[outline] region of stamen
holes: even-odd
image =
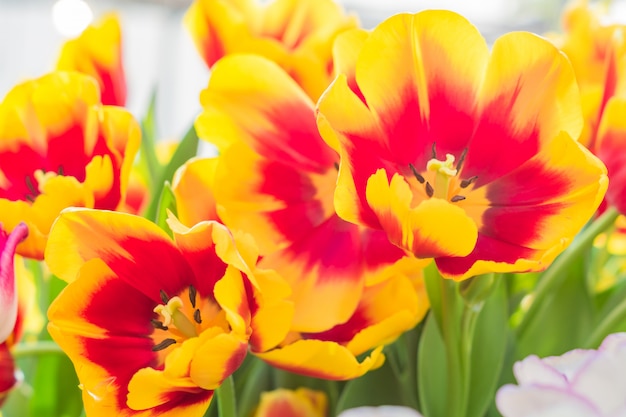
[[[461,169],[465,159],[467,152],[467,148],[464,148],[457,164],[456,169],[458,173]]]
[[[26,201],[27,199],[30,203],[34,203],[35,201],[35,197],[30,194],[26,194],[28,195],[25,195]]]
[[[425,190],[428,196],[428,197],[432,197],[434,194],[434,190],[432,186],[431,186],[429,182],[426,182],[425,186]]]
[[[167,331],[169,328],[163,324],[164,323],[160,321],[155,319],[151,319],[151,323],[156,329],[163,330]]]
[[[423,184],[425,181],[424,177],[420,174],[418,172],[415,167],[412,163],[409,163],[409,166],[413,174],[416,178],[420,184]]]
[[[433,142],[431,150],[432,155],[431,159],[436,159],[437,156],[436,151],[436,144],[437,143]]]
[[[202,323],[201,314],[199,309],[196,309],[194,312],[194,321],[199,324],[201,324]]]
[[[166,304],[168,303],[170,299],[166,292],[164,290],[160,290],[160,297],[163,303]]]
[[[466,188],[475,181],[477,180],[478,176],[473,176],[469,178],[461,181],[460,186],[462,188]]]
[[[25,179],[26,185],[28,189],[31,193],[31,195],[36,196],[40,193],[34,185],[30,176],[26,176]]]
[[[60,164],[57,170],[57,174],[63,176],[64,174],[64,167],[61,165]]]
[[[195,308],[196,306],[196,301],[197,291],[193,285],[190,285],[189,288],[189,297],[192,307]]]
[[[157,352],[155,351],[160,351],[176,343],[176,339],[168,338],[163,340],[163,341],[152,347],[152,351]]]
[[[339,164],[338,162],[334,162],[334,166],[335,170],[337,170],[338,172],[339,168]]]
[[[466,199],[466,197],[461,195],[456,195],[451,198],[451,202],[455,202],[462,201]]]

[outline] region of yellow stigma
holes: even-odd
[[[156,306],[153,311],[162,316],[163,325],[168,327],[175,326],[185,337],[194,337],[198,336],[195,324],[190,321],[180,310],[183,306],[183,302],[181,298],[177,296],[170,299],[165,305],[161,304]]]
[[[446,159],[443,161],[434,158],[427,162],[427,170],[430,171],[435,172],[434,197],[443,199],[447,199],[449,183],[451,178],[457,175],[457,169],[454,168],[455,157],[450,154],[446,154]]]
[[[43,193],[44,191],[43,189],[46,182],[51,179],[57,176],[57,173],[53,172],[44,172],[43,170],[39,169],[34,172],[34,176],[38,184],[38,189],[39,193]]]

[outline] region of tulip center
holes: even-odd
[[[159,319],[152,319],[152,324],[156,329],[168,332],[168,337],[155,345],[152,350],[157,351],[162,350],[179,341],[198,336],[198,327],[203,323],[201,311],[197,306],[197,292],[194,286],[188,287],[189,300],[191,305],[191,309],[186,306],[181,297],[175,296],[170,298],[163,290],[160,293],[163,303],[156,306],[153,311],[159,316]]]
[[[457,177],[464,161],[466,152],[463,152],[458,162],[455,163],[456,159],[454,155],[447,153],[444,161],[436,158],[435,148],[433,144],[433,156],[427,163],[426,170],[423,174],[419,173],[413,164],[409,164],[409,168],[419,184],[423,185],[426,194],[428,198],[433,197],[448,200],[453,203],[465,200],[465,196],[457,193],[464,190],[477,180],[476,176],[459,181]]]
[[[32,203],[36,198],[38,196],[42,193],[45,186],[46,182],[55,177],[59,175],[63,175],[63,167],[59,166],[58,172],[47,171],[47,172],[41,169],[36,170],[33,174],[33,176],[26,176],[25,178],[26,186],[29,192],[25,195],[25,199]]]
[[[448,191],[451,179],[457,175],[457,169],[454,168],[455,157],[450,154],[446,154],[445,162],[434,158],[428,161],[427,166],[427,171],[435,173],[434,190],[432,196],[443,199],[447,199]]]

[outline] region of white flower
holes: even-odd
[[[337,417],[421,417],[423,416],[413,409],[401,406],[380,406],[378,407],[359,407],[346,410],[340,413]]]
[[[541,359],[533,355],[528,357],[514,365],[514,373],[519,385],[504,385],[496,394],[496,404],[501,414],[506,417],[626,417],[626,332],[607,336],[598,350],[589,350],[577,349],[558,356]]]

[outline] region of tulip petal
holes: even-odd
[[[598,128],[597,154],[602,161],[606,164],[608,171],[610,182],[606,197],[609,204],[614,205],[622,213],[626,213],[626,157],[623,151],[626,144],[626,124],[623,116],[626,109],[626,100],[615,97],[608,102],[603,113],[599,129]]]
[[[360,363],[348,349],[336,343],[317,340],[299,340],[291,344],[263,353],[255,352],[255,355],[272,365],[292,372],[323,379],[336,380],[344,380],[356,378],[371,370],[376,369],[384,364],[384,359],[381,346],[371,352],[369,356]]]
[[[27,237],[28,233],[28,228],[23,222],[13,229],[11,233],[7,235],[5,231],[0,228],[0,302],[3,312],[0,321],[0,344],[4,343],[13,331],[17,320],[18,306],[17,283],[14,268],[14,260],[16,249],[19,243]]]
[[[45,256],[46,261],[54,274],[69,282],[75,280],[79,269],[86,262],[95,258],[101,259],[125,282],[159,304],[161,289],[170,295],[177,294],[189,285],[195,283],[195,276],[180,251],[171,240],[157,225],[145,219],[127,214],[86,209],[66,209],[59,217],[51,230]],[[129,230],[133,231],[132,235],[127,234]]]

